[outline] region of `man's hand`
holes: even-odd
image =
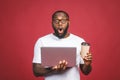
[[[92,62],[92,54],[91,53],[87,53],[87,54],[88,55],[83,58],[85,66],[86,65],[90,65]]]
[[[88,55],[83,58],[84,62],[84,64],[80,64],[80,68],[82,72],[86,75],[87,75],[91,72],[92,68],[91,64],[92,62],[92,54],[91,53],[87,53],[87,54]]]
[[[59,70],[57,71],[65,70],[67,66],[68,62],[64,60],[60,61],[59,60],[59,64],[52,67],[53,70]]]

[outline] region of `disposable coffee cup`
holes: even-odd
[[[81,45],[81,53],[80,53],[82,58],[83,58],[88,55],[86,54],[89,53],[90,45],[90,44],[86,42],[82,42]]]

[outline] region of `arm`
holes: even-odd
[[[83,74],[84,73],[86,75],[87,75],[91,72],[92,68],[91,65],[80,64],[80,68]]]
[[[33,63],[33,72],[36,77],[41,76],[46,76],[52,74],[54,70],[53,71],[50,67],[48,68],[44,68],[41,64],[37,63]]]
[[[46,76],[54,74],[59,74],[64,72],[68,69],[70,68],[67,68],[67,62],[63,60],[64,61],[60,61],[59,64],[53,67],[50,67],[46,68],[39,63],[33,63],[33,72],[36,77],[42,76]]]
[[[82,60],[84,60],[84,64],[80,64],[80,68],[83,74],[87,75],[91,72],[92,68],[91,64],[92,62],[92,54],[90,53],[88,53],[86,57],[85,55],[85,58]]]

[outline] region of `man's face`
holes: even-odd
[[[69,25],[69,21],[64,13],[57,13],[54,18],[52,22],[52,25],[56,36],[60,38],[64,38],[67,33],[67,32]]]

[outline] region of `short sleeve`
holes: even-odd
[[[34,50],[33,63],[41,63],[41,49],[40,49],[42,45],[42,42],[39,38],[35,44],[34,49]]]
[[[84,64],[84,61],[82,57],[81,56],[80,54],[80,64]],[[82,38],[81,43],[86,41],[83,39]],[[80,48],[80,53],[81,51],[81,46]],[[80,45],[81,45],[81,44],[80,43]]]
[[[84,64],[84,61],[82,57],[80,55],[80,64]]]
[[[84,64],[84,61],[80,54],[81,50],[81,43],[84,42],[85,42],[85,40],[81,38],[78,42],[80,42],[77,48],[77,65],[79,68],[79,64]]]

